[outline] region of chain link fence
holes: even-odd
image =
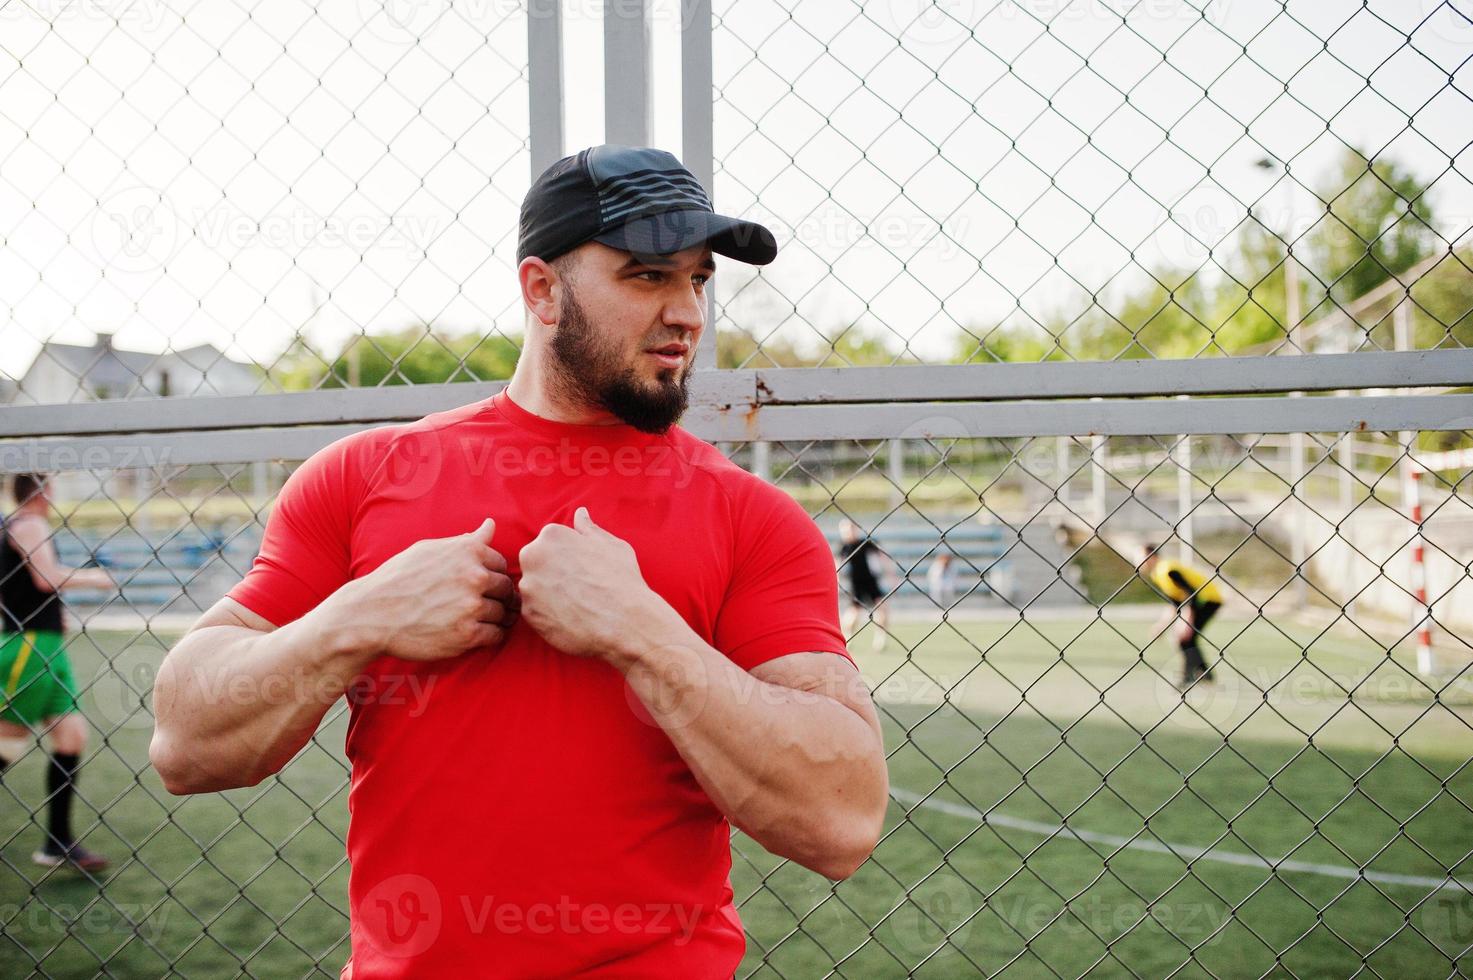
[[[733,879],[751,943],[741,976],[1046,974],[1261,975],[1279,968],[1303,976],[1448,974],[1466,968],[1470,938],[1468,751],[1473,710],[1467,616],[1473,521],[1468,459],[1425,447],[1468,431],[1421,432],[1377,469],[1348,475],[1338,461],[1347,439],[1399,446],[1400,433],[1313,433],[1302,503],[1282,477],[1285,441],[1270,436],[933,438],[772,442],[767,463],[772,479],[804,503],[841,552],[840,521],[852,520],[877,547],[885,600],[850,623],[851,640],[886,722],[894,800],[883,843],[860,873],[837,887],[736,837]],[[123,593],[81,598],[71,648],[97,744],[80,787],[88,843],[125,858],[101,888],[26,864],[43,808],[40,750],[30,748],[5,775],[11,811],[5,844],[7,962],[43,975],[294,975],[333,971],[346,953],[344,706],[282,775],[257,788],[177,801],[163,792],[147,763],[149,689],[160,658],[195,604],[207,605],[248,566],[268,502],[250,492],[254,464],[178,467],[142,500],[102,490],[68,512],[57,540],[64,555],[109,558]],[[1163,604],[1135,568],[1148,541],[1211,573],[1227,595],[1223,613],[1204,634],[1215,681],[1178,689],[1181,656],[1158,618]],[[1411,554],[1423,540],[1435,670],[1419,671]],[[200,565],[170,561],[165,584],[128,555],[166,556],[181,539],[204,542]],[[1402,469],[1419,462],[1427,479],[1420,529],[1402,506]],[[955,576],[940,590],[929,572],[941,553],[954,555]],[[1309,521],[1308,561],[1292,560],[1293,523]],[[268,464],[268,484],[291,468]]]
[[[1468,345],[1469,218],[1465,153],[1467,97],[1457,80],[1466,70],[1470,13],[1457,4],[1086,3],[895,0],[868,4],[736,0],[720,9],[716,30],[718,192],[723,201],[785,229],[785,259],[726,294],[727,364],[737,366],[1069,360],[1374,349]],[[1391,308],[1409,298],[1400,339],[1390,320]]]
[[[152,678],[168,645],[248,568],[276,491],[297,463],[339,434],[485,397],[514,366],[523,322],[513,283],[516,210],[537,159],[547,24],[571,94],[588,65],[586,22],[645,14],[656,47],[705,23],[711,101],[683,107],[682,140],[710,126],[709,170],[719,210],[761,219],[779,232],[783,258],[758,272],[723,266],[715,287],[716,346],[696,380],[689,428],[797,498],[833,542],[849,641],[884,718],[893,797],[881,846],[855,877],[837,886],[734,836],[732,881],[749,938],[740,976],[1458,976],[1473,970],[1473,646],[1473,408],[1468,405],[1473,187],[1466,175],[1472,11],[1457,3],[736,1],[715,4],[207,3],[182,10],[160,3],[0,7],[1,224],[0,470],[56,472],[61,558],[108,566],[121,589],[70,596],[69,648],[92,737],[77,801],[87,844],[117,861],[101,883],[29,863],[43,824],[45,751],[32,741],[10,746],[0,796],[0,971],[9,976],[334,976],[347,954],[345,705],[280,775],[250,790],[171,798],[147,764]],[[1213,679],[1185,685],[1170,609],[1139,569],[1147,543],[1209,576],[1225,600],[1201,642]],[[861,562],[880,580],[881,601],[857,601],[853,573]],[[687,96],[703,61],[682,47]]]

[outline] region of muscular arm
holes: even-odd
[[[325,713],[376,653],[372,640],[353,617],[351,583],[308,614],[280,629],[235,601],[225,597],[203,615],[185,637],[168,652],[155,681],[153,695],[156,723],[149,758],[171,794],[209,792],[256,784],[285,765],[309,741]]]
[[[768,849],[834,879],[847,877],[871,854],[881,831],[889,791],[880,724],[858,671],[841,654],[804,652],[768,660],[749,672],[703,640],[665,600],[644,584],[631,546],[600,528],[579,508],[574,526],[548,525],[521,553],[523,614],[544,639],[567,654],[600,658],[622,672],[643,706],[667,734],[713,802],[739,827]]]
[[[373,659],[383,653],[414,660],[440,660],[501,642],[516,616],[517,603],[503,557],[489,546],[495,523],[487,519],[474,533],[416,542],[367,575],[344,584],[305,615],[279,628],[228,597],[213,607],[167,655],[154,684],[155,729],[149,758],[172,793],[207,792],[255,784],[281,769],[307,742],[330,707]]]
[[[38,589],[44,592],[58,592],[64,589],[85,588],[110,588],[114,585],[111,576],[102,569],[87,569],[70,567],[61,563],[55,548],[50,527],[44,518],[33,515],[12,519],[7,526],[8,546],[15,548],[24,559],[31,578]]]
[[[663,727],[711,799],[734,824],[769,850],[834,879],[847,878],[870,856],[881,833],[888,795],[888,779],[880,723],[861,676],[850,662],[833,653],[799,653],[770,660],[748,673],[701,639],[668,605],[661,604],[628,637],[612,659],[653,717]]]

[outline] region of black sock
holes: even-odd
[[[51,765],[47,768],[46,785],[47,793],[50,800],[47,849],[54,851],[65,850],[75,843],[71,825],[71,810],[80,759],[79,754],[55,753],[51,755]]]
[[[1180,645],[1185,659],[1187,677],[1191,677],[1206,674],[1208,670],[1203,656],[1194,638],[1191,642]]]
[[[0,757],[0,774],[3,774],[6,769],[7,769],[9,764],[9,760],[4,758],[5,757]]]

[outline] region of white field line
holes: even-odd
[[[891,797],[903,804],[913,805],[992,826],[1004,827],[1049,837],[1101,844],[1116,848],[1169,854],[1189,863],[1204,861],[1266,869],[1278,872],[1296,872],[1352,880],[1364,880],[1384,884],[1473,893],[1473,881],[1372,871],[1348,866],[1315,863],[1286,859],[1274,861],[1252,854],[1101,833],[1074,829],[1061,825],[996,814],[984,814],[974,808],[941,800],[929,799],[908,790],[891,787]]]

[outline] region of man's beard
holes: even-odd
[[[658,382],[652,387],[642,382],[634,368],[624,363],[619,347],[603,340],[569,289],[566,294],[563,314],[551,338],[550,350],[558,364],[558,386],[563,392],[592,406],[604,408],[625,423],[645,433],[658,434],[665,432],[681,417],[688,405],[689,369],[682,368],[678,381]]]

